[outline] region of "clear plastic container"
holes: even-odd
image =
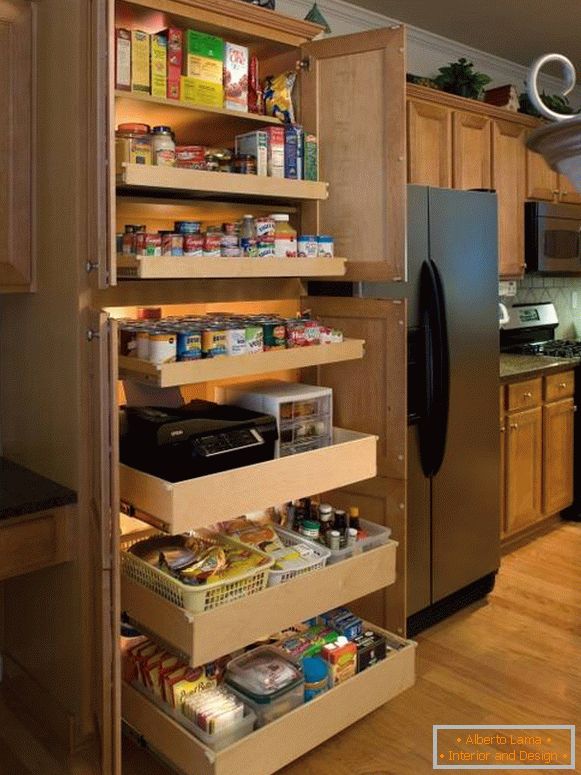
[[[272,646],[263,646],[230,661],[227,667],[226,680],[228,687],[247,704],[256,715],[258,727],[264,726],[304,703],[304,679],[300,668],[280,651]]]
[[[353,546],[347,546],[341,549],[331,549],[327,564],[331,565],[358,554],[360,554],[387,543],[391,535],[391,528],[382,526],[375,523],[360,519],[360,527],[368,533],[367,537],[358,541]]]

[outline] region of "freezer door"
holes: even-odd
[[[430,257],[437,267],[442,281],[446,314],[449,351],[449,414],[444,456],[440,470],[432,480],[432,602],[436,602],[498,568],[499,562],[499,532],[498,528],[499,496],[498,477],[499,471],[498,410],[499,354],[497,315],[498,274],[497,255],[497,204],[495,194],[429,189],[429,235]]]

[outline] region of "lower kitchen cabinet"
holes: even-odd
[[[571,505],[573,498],[573,483],[574,413],[576,409],[573,398],[546,404],[543,408],[543,498],[542,508],[545,515],[551,515]]]
[[[512,414],[507,417],[508,424],[506,454],[507,493],[506,498],[506,522],[507,534],[536,522],[541,516],[542,474],[542,409],[537,407],[532,409]]]

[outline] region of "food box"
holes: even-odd
[[[131,91],[131,33],[128,29],[117,28],[115,31],[115,89],[122,90]]]
[[[236,155],[241,154],[253,156],[256,160],[257,170],[257,175],[266,176],[268,173],[268,134],[264,131],[259,130],[239,135],[235,137],[235,151]]]
[[[357,673],[361,672],[367,668],[372,666],[386,657],[386,639],[381,634],[368,630],[352,639],[357,649]]]
[[[188,102],[192,102],[202,106],[215,107],[223,107],[223,87],[217,84],[204,81],[191,77],[181,76],[181,100]]]
[[[285,166],[285,138],[284,127],[269,126],[264,130],[267,136],[267,159],[268,175],[277,178],[284,178]]]
[[[131,87],[132,91],[137,91],[146,93],[150,93],[150,87],[151,83],[150,74],[150,34],[139,30],[133,30],[131,33]]]
[[[167,36],[163,33],[156,33],[151,36],[151,95],[158,97],[165,98],[167,93],[167,65],[168,43]]]
[[[170,27],[163,32],[167,39],[167,86],[166,95],[168,99],[180,100],[180,92],[183,61],[183,33],[181,29]]]
[[[186,69],[185,74],[190,77],[198,78],[202,80],[222,86],[223,80],[224,40],[221,38],[192,30],[187,30],[185,34]]]
[[[356,674],[357,662],[357,646],[343,637],[339,637],[335,643],[325,645],[321,653],[322,657],[329,663],[329,668],[330,682],[332,686],[336,686]]]
[[[303,132],[302,127],[295,125],[289,125],[284,128],[284,140],[285,144],[284,151],[284,161],[285,167],[284,174],[285,178],[296,179],[302,179],[303,175]]]
[[[224,48],[224,64],[223,73],[224,95],[224,107],[234,110],[248,111],[248,89],[249,55],[248,47],[226,42]]]
[[[319,179],[318,158],[318,143],[316,135],[312,134],[305,134],[304,139],[304,150],[303,154],[304,172],[304,179],[307,180],[316,181]]]

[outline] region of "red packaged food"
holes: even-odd
[[[176,100],[180,100],[180,88],[182,69],[183,31],[178,28],[169,28],[163,31],[163,34],[167,36],[168,43],[167,70],[167,98]]]
[[[206,147],[199,145],[188,145],[186,146],[176,146],[176,164],[178,168],[197,169],[205,169],[205,165]]]
[[[201,234],[185,234],[183,237],[183,248],[184,256],[202,256],[204,248],[204,236]]]
[[[258,58],[254,55],[250,57],[249,67],[248,90],[248,110],[253,113],[262,114],[264,113],[263,107],[262,92],[259,79],[259,69]]]

